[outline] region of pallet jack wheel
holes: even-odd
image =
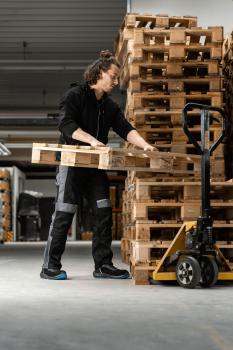
[[[195,258],[191,256],[182,256],[179,260],[176,267],[176,275],[177,281],[181,287],[191,289],[195,288],[200,281],[201,275],[201,269],[199,263],[196,258]]]
[[[203,288],[207,288],[211,287],[215,285],[218,279],[218,267],[214,257],[208,256],[207,255],[201,257],[200,262],[201,273],[200,284]]]

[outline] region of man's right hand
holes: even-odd
[[[94,138],[93,139],[90,143],[91,146],[94,147],[100,146],[103,147],[104,146],[105,148],[106,145]]]
[[[83,131],[80,127],[73,132],[72,137],[73,139],[81,141],[89,144],[93,147],[98,147],[96,146],[102,147],[106,145],[99,141],[91,135],[88,133],[84,131]]]

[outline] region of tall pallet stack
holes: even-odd
[[[193,102],[222,107],[223,103],[221,61],[222,57],[223,27],[210,27],[206,29],[197,27],[197,17],[177,17],[130,14],[125,17],[116,41],[116,56],[122,65],[120,80],[121,88],[127,89],[127,99],[125,113],[126,117],[137,129],[140,134],[151,144],[155,143],[159,150],[186,153],[196,153],[183,131],[182,124],[182,109],[186,103]],[[151,273],[161,258],[184,221],[195,220],[200,213],[201,184],[200,177],[178,178],[166,174],[146,176],[142,173],[128,172],[123,200],[123,215],[124,237],[122,241],[122,255],[123,261],[130,263],[133,277],[135,284],[147,284]],[[225,183],[224,178],[224,167],[223,148],[221,144],[216,151],[212,165],[212,204],[217,215],[215,223],[215,230],[218,236],[221,230],[222,234],[219,238],[223,250],[232,248],[229,238],[229,228],[233,228],[233,204],[228,194],[233,192],[233,182]],[[196,138],[200,137],[200,114],[194,109],[189,115],[191,131]],[[210,129],[212,142],[218,137],[220,131],[219,124],[212,122]],[[179,162],[173,166],[177,170],[190,170],[188,162]]]
[[[226,174],[227,178],[233,178],[233,120],[233,30],[225,39],[223,45],[223,73],[224,77],[225,97],[225,109],[227,117],[228,123],[228,133],[226,143],[226,150],[225,154],[226,160]]]
[[[11,205],[10,194],[11,190],[10,181],[10,175],[9,171],[3,168],[0,168],[0,242],[2,243],[8,239],[8,235],[10,234],[11,226]]]

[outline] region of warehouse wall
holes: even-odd
[[[198,16],[198,24],[203,27],[220,25],[224,26],[225,34],[229,33],[233,27],[232,12],[233,14],[233,1],[231,0],[218,1],[208,0],[196,0],[195,2],[192,0],[145,0],[144,1],[138,0],[131,0],[131,12],[147,13],[175,15],[187,15]]]

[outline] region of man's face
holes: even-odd
[[[101,73],[101,77],[99,81],[100,85],[104,92],[110,92],[114,87],[118,85],[119,72],[119,68],[116,65],[112,64],[107,72],[103,72]]]

